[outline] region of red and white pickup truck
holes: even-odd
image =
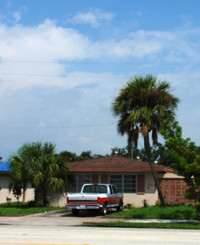
[[[82,188],[80,193],[73,193],[67,194],[67,203],[66,207],[70,209],[72,209],[72,214],[75,216],[79,214],[79,210],[99,210],[102,215],[106,215],[108,207],[109,208],[115,208],[118,210],[116,211],[121,211],[123,207],[123,196],[121,193],[117,193],[116,188],[111,184],[83,184]]]

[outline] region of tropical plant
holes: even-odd
[[[35,201],[37,205],[45,206],[49,203],[48,196],[49,192],[53,191],[58,193],[62,193],[64,191],[65,187],[68,183],[67,172],[67,167],[66,163],[63,158],[57,155],[56,156],[55,147],[52,143],[45,143],[43,144],[39,142],[37,143],[33,143],[26,146],[29,148],[29,165],[31,170],[32,182],[35,189]]]
[[[139,132],[141,132],[144,139],[144,146],[146,157],[146,159],[149,163],[156,186],[158,190],[159,198],[160,196],[161,205],[165,205],[163,196],[160,188],[159,183],[155,169],[151,157],[151,150],[149,134],[152,133],[153,146],[158,143],[158,134],[162,128],[166,128],[166,124],[173,122],[175,117],[175,109],[179,100],[174,96],[170,92],[170,84],[165,81],[157,81],[157,78],[150,75],[144,77],[136,76],[127,83],[126,86],[121,89],[119,94],[114,100],[112,105],[112,109],[115,115],[120,117],[118,123],[117,127],[118,131],[121,135],[128,134],[128,143],[132,145],[137,148],[139,135]]]
[[[19,150],[17,154],[12,157],[11,166],[13,177],[10,184],[14,189],[14,183],[16,187],[20,180],[24,190],[27,188],[28,181],[32,183],[35,189],[35,204],[42,206],[46,206],[48,203],[48,195],[51,191],[58,192],[64,192],[65,187],[68,183],[67,172],[67,167],[66,162],[60,155],[56,155],[55,149],[55,145],[51,143],[43,143],[38,142],[36,143],[24,144]]]
[[[18,151],[18,153],[13,155],[10,159],[11,177],[9,185],[9,189],[10,191],[12,190],[18,197],[21,196],[21,187],[23,190],[23,201],[27,200],[26,199],[26,192],[28,185],[29,180],[30,182],[30,170],[28,166],[28,162],[26,160],[26,147],[24,144]]]
[[[200,201],[200,156],[199,147],[196,146],[195,143],[190,140],[190,138],[185,138],[187,139],[182,138],[182,129],[177,122],[172,123],[174,124],[167,126],[169,127],[165,130],[160,131],[164,137],[165,141],[165,158],[163,159],[168,159],[168,162],[171,162],[170,166],[174,168],[178,175],[183,176],[189,188],[186,192],[186,197],[193,198],[194,202],[198,219],[200,220],[200,209],[199,205]]]

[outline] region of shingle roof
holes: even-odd
[[[10,163],[6,162],[0,162],[0,170],[1,174],[3,172],[10,172],[11,171],[10,168]]]
[[[95,159],[87,160],[76,162],[70,162],[69,165],[69,171],[72,172],[151,172],[151,170],[148,162],[132,159],[127,158],[118,156],[110,156],[108,157],[102,157]],[[171,173],[174,171],[170,168],[162,165],[154,164],[156,172],[161,173]]]

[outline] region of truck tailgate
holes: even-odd
[[[81,202],[79,203],[84,203],[97,202],[97,198],[98,198],[97,194],[90,194],[84,193],[86,194],[72,194],[68,195],[68,203],[77,203]]]

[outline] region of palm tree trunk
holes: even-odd
[[[132,140],[131,145],[131,159],[133,159],[134,147],[134,142]]]
[[[143,134],[144,138],[144,144],[145,152],[147,157],[147,161],[149,164],[154,180],[156,186],[158,191],[158,193],[160,200],[161,206],[165,207],[165,203],[163,195],[161,190],[160,185],[157,174],[154,167],[154,164],[151,159],[151,151],[149,139],[149,133],[145,133],[147,134]]]

